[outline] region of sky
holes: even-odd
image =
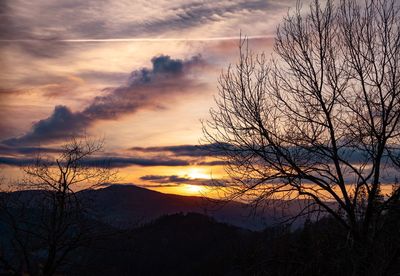
[[[38,150],[43,153],[55,153],[67,137],[84,135],[104,139],[105,145],[103,151],[97,158],[108,157],[111,161],[111,166],[119,170],[119,182],[135,184],[164,192],[191,195],[205,192],[215,179],[224,179],[224,168],[216,155],[207,150],[211,145],[197,147],[202,140],[201,120],[206,120],[217,92],[218,78],[222,71],[238,59],[239,35],[249,37],[250,48],[256,52],[271,53],[276,29],[283,16],[296,5],[296,0],[226,1],[187,1],[73,0],[6,0],[0,2],[0,160],[1,174],[9,176],[18,176],[21,165],[29,163]]]

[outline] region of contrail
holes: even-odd
[[[239,36],[234,36],[230,37],[217,37],[195,38],[113,38],[85,39],[87,38],[81,39],[0,39],[0,42],[31,42],[35,41],[46,42],[64,42],[73,43],[96,42],[169,42],[178,41],[176,42],[183,41],[212,41],[235,40],[239,40],[241,37]],[[254,39],[261,39],[272,38],[275,36],[259,35],[257,36],[243,36],[241,38]]]

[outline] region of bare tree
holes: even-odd
[[[384,215],[399,198],[400,189],[395,180],[399,172],[400,134],[400,22],[399,4],[392,0],[367,0],[362,4],[354,0],[342,0],[337,7],[329,0],[322,6],[318,0],[314,0],[310,6],[310,13],[304,13],[299,3],[294,13],[289,13],[277,30],[273,56],[268,60],[264,54],[254,56],[249,49],[247,40],[241,40],[239,63],[221,75],[216,109],[211,109],[211,119],[205,122],[203,128],[207,142],[216,143],[228,164],[226,169],[235,184],[227,188],[230,198],[241,196],[256,206],[267,199],[306,199],[310,202],[297,215],[318,211],[326,212],[336,219],[348,232],[352,248],[358,248],[359,263],[368,259],[368,249],[383,226]],[[393,191],[387,191],[385,183],[393,184]]]
[[[102,142],[85,139],[81,140],[73,139],[61,148],[60,154],[56,157],[50,156],[39,156],[35,163],[24,168],[25,176],[22,182],[17,184],[19,190],[2,193],[0,208],[0,222],[8,227],[10,240],[4,247],[10,253],[0,252],[0,263],[6,270],[17,274],[28,273],[32,275],[53,275],[59,268],[63,266],[73,251],[86,244],[93,239],[95,225],[90,220],[87,213],[88,209],[87,203],[77,192],[95,188],[100,184],[107,183],[113,180],[116,172],[110,169],[104,164],[93,164],[92,156],[102,149]]]

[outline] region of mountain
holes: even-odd
[[[180,213],[198,213],[213,217],[218,221],[253,230],[260,230],[272,223],[273,216],[271,212],[256,216],[251,216],[250,211],[245,204],[237,202],[226,202],[195,196],[185,196],[170,194],[166,194],[131,185],[112,185],[105,188],[81,192],[80,195],[89,201],[94,215],[104,222],[122,228],[128,228],[146,223],[164,215]]]
[[[83,217],[90,227],[88,233],[90,238],[72,253],[58,269],[59,275],[249,275],[354,275],[352,259],[353,249],[348,246],[348,230],[332,217],[322,217],[317,221],[307,220],[303,227],[295,229],[283,225],[266,228],[262,231],[253,231],[248,228],[262,227],[256,218],[244,216],[247,212],[242,203],[232,202],[219,209],[207,199],[199,197],[193,197],[164,194],[133,186],[114,185],[103,189],[79,192],[79,196],[91,205],[90,217]],[[398,208],[392,212],[383,214],[385,223],[383,230],[377,237],[372,252],[381,258],[370,258],[371,266],[371,275],[399,275],[400,267],[400,257],[398,252],[400,221]],[[24,256],[18,248],[20,239],[13,239],[15,234],[8,224],[1,224],[2,213],[0,211],[0,252],[6,252],[1,257],[6,258],[17,265]],[[35,267],[39,267],[43,262],[48,244],[38,235],[37,228],[31,233],[30,229],[21,227],[29,231],[21,231],[24,243],[22,247],[32,258]],[[22,191],[9,194],[0,194],[0,199],[5,195],[18,197],[19,200],[29,203],[29,208],[17,209],[22,218],[18,225],[31,227],[30,220],[35,221],[35,205],[45,194],[41,191]],[[0,275],[9,275],[7,266],[0,262]],[[269,210],[262,218],[266,223],[273,213]],[[292,201],[291,210],[295,211],[294,207],[305,202]],[[242,224],[249,229],[244,229],[231,224]],[[208,216],[190,211],[208,213]]]
[[[261,233],[241,229],[230,225],[217,222],[213,219],[200,214],[191,213],[166,215],[142,226],[97,242],[93,248],[89,248],[74,256],[80,256],[79,265],[73,267],[69,275],[245,275],[246,264],[239,264],[236,260],[246,260],[257,247],[261,239]]]
[[[225,201],[196,196],[185,196],[161,193],[133,185],[126,185],[115,184],[100,189],[90,190],[85,190],[77,193],[77,195],[87,206],[88,213],[93,219],[117,228],[124,229],[134,228],[152,221],[164,215],[180,213],[197,213],[212,217],[218,222],[230,224],[235,226],[252,230],[261,230],[276,223],[282,218],[283,214],[282,210],[278,207],[264,206],[255,212],[244,203],[233,201],[225,202]],[[40,202],[45,195],[43,191],[37,190],[26,190],[12,193],[11,196],[17,198],[19,202],[25,202],[34,209],[35,202]],[[287,203],[284,210],[286,215],[295,214],[304,205],[304,201],[298,200],[294,200]],[[296,227],[303,224],[304,220],[299,219],[293,227]],[[283,201],[276,200],[275,206],[279,206]]]

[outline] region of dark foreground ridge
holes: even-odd
[[[252,231],[218,222],[211,218],[200,214],[193,213],[181,214],[167,215],[136,229],[120,233],[99,241],[75,255],[75,265],[65,270],[65,274],[70,275],[248,275],[350,275],[351,267],[349,252],[344,249],[343,237],[345,233],[336,222],[330,219],[324,219],[316,223],[306,223],[304,228],[293,231],[284,226],[267,228],[263,231]],[[385,270],[388,275],[396,275],[400,270],[400,261],[398,257]],[[386,247],[392,242],[400,242],[398,236],[388,236],[386,240],[382,240],[382,246],[379,250],[384,253]],[[382,275],[383,268],[376,266],[370,275]]]
[[[79,196],[88,200],[92,209],[85,218],[87,225],[91,225],[91,239],[73,252],[58,269],[57,275],[351,275],[352,267],[350,253],[345,244],[347,233],[335,220],[326,217],[316,222],[306,221],[301,228],[291,228],[286,225],[264,227],[262,231],[233,225],[236,219],[244,213],[243,205],[235,202],[230,203],[228,211],[217,209],[216,213],[205,211],[204,199],[199,197],[189,197],[163,194],[138,187],[117,185],[97,190],[81,192]],[[377,242],[376,255],[382,259],[371,259],[373,270],[369,275],[397,275],[400,271],[400,259],[397,253],[383,268],[381,260],[385,260],[390,249],[400,244],[400,213],[386,214],[387,226]],[[0,252],[10,259],[22,253],[13,251],[13,247],[9,242],[13,233],[1,220],[4,214],[0,213],[0,241],[5,252]],[[33,221],[37,216],[34,197],[40,201],[41,191],[24,191],[13,194],[24,200],[30,199],[31,207],[25,210]],[[43,256],[40,244],[34,237],[31,242],[36,245],[31,249],[39,268]],[[5,267],[0,264],[0,275],[14,275]]]

